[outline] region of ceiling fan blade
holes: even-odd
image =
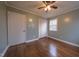
[[[52,4],[56,2],[57,1],[42,1],[46,6]]]
[[[46,7],[47,5],[46,1],[42,1],[45,5]]]
[[[44,6],[40,7],[37,9],[41,9],[46,7]]]
[[[58,8],[58,7],[54,5],[49,7],[56,9]]]
[[[48,4],[52,4],[56,2],[54,1],[46,1]]]

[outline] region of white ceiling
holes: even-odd
[[[60,15],[67,12],[74,10],[79,8],[79,1],[57,1],[53,4],[59,7],[57,8],[59,9],[53,9],[50,11],[46,13],[42,8],[41,10],[37,9],[37,8],[44,5],[41,1],[8,1],[8,5],[11,6],[18,8],[22,10],[29,11],[31,13],[41,16],[45,18],[49,18],[54,17],[58,15]]]

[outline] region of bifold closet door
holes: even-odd
[[[9,45],[13,45],[25,42],[26,40],[26,15],[21,14],[14,12],[9,11],[8,14],[8,43]]]

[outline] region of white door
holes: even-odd
[[[47,20],[43,19],[39,19],[39,37],[44,37],[48,35],[47,30]]]
[[[26,16],[25,15],[13,12],[10,12],[9,10],[8,15],[8,41],[9,45],[13,45],[25,42],[26,38]]]

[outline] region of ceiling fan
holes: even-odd
[[[40,7],[37,9],[44,9],[46,12],[51,10],[53,7],[53,9],[57,9],[58,7],[55,5],[52,4],[56,2],[57,1],[42,1],[42,4],[43,2],[45,6]]]

